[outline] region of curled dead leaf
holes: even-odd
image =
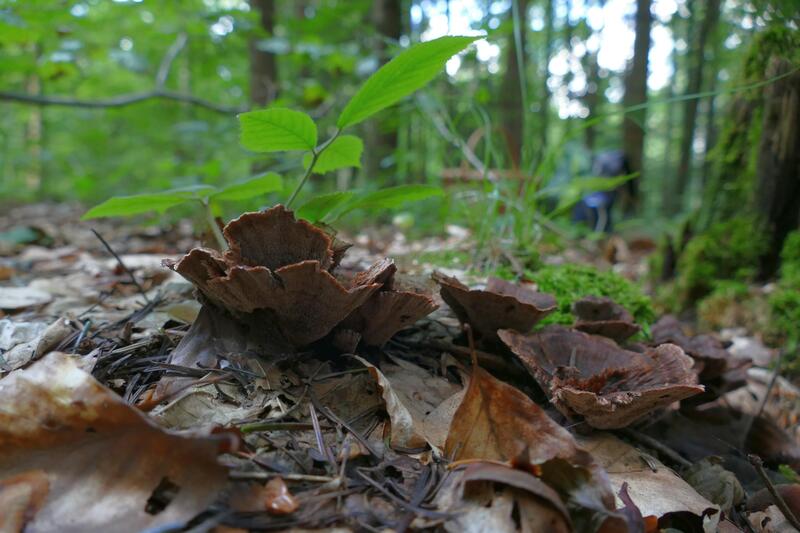
[[[27,524],[26,533],[59,531],[67,533],[91,531],[128,532],[166,524],[184,523],[206,508],[225,484],[227,471],[215,461],[222,439],[214,437],[197,437],[166,432],[78,367],[74,359],[54,351],[28,369],[13,372],[0,382],[0,468],[0,480],[7,481],[21,475],[38,471],[43,472],[49,485],[49,492],[43,504]]]
[[[450,306],[460,322],[470,324],[478,338],[486,342],[497,342],[497,330],[507,328],[527,332],[538,322],[556,309],[555,297],[531,289],[495,278],[489,278],[485,290],[470,289],[454,277],[447,276],[435,271],[431,278],[440,286],[442,299]]]
[[[558,326],[549,326],[534,334],[525,335],[509,330],[501,330],[499,334],[504,343],[517,355],[558,409],[567,416],[584,418],[590,426],[602,429],[625,427],[655,410],[703,391],[692,368],[693,361],[678,346],[665,344],[641,353],[625,350],[609,339]]]

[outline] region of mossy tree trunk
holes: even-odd
[[[765,88],[763,118],[756,170],[756,207],[768,233],[770,241],[767,253],[762,257],[761,274],[768,277],[775,273],[779,265],[780,252],[787,235],[800,226],[800,74],[789,60],[775,57],[767,67],[767,78],[783,77]]]

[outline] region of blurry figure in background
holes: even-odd
[[[586,222],[593,231],[609,233],[613,228],[613,223],[611,211],[618,196],[625,195],[626,212],[629,210],[636,192],[635,179],[631,179],[622,186],[612,190],[593,192],[582,198],[575,206],[573,213],[573,221]],[[625,153],[621,150],[612,150],[601,152],[595,156],[592,166],[591,176],[612,178],[631,174],[631,169]]]

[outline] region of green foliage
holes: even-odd
[[[404,185],[387,188],[372,192],[346,191],[317,196],[301,207],[297,212],[300,217],[316,222],[332,223],[351,211],[358,209],[377,209],[390,210],[400,208],[405,204],[443,195],[443,191],[440,187],[425,185]]]
[[[556,188],[551,195],[558,198],[558,205],[547,215],[553,217],[559,216],[567,212],[571,209],[584,197],[592,193],[614,190],[623,184],[637,176],[637,174],[630,174],[611,178],[594,176],[577,178],[564,184],[563,186]]]
[[[676,283],[680,301],[685,305],[694,302],[710,293],[719,280],[751,281],[757,273],[759,259],[764,252],[767,245],[767,239],[763,238],[763,229],[751,217],[739,217],[713,225],[707,230],[691,239],[677,261],[677,278]]]
[[[250,199],[267,193],[281,190],[284,186],[281,177],[274,173],[268,173],[262,176],[255,177],[239,183],[235,183],[222,188],[206,185],[199,185],[153,193],[128,196],[114,197],[94,207],[82,216],[83,220],[106,217],[130,216],[154,211],[161,214],[168,209],[189,202],[199,202],[213,208],[218,201],[238,201]]]
[[[302,112],[284,108],[271,108],[269,109],[247,112],[239,115],[241,134],[241,144],[246,148],[255,152],[274,152],[278,151],[313,150],[317,143],[317,128],[311,117]]]
[[[800,324],[800,230],[790,233],[786,239],[781,254],[781,261],[780,276],[775,291],[769,296],[770,318],[770,331],[774,336],[795,346],[800,342],[800,332],[798,328]],[[800,361],[794,361],[795,371],[800,371]]]
[[[557,299],[558,309],[546,318],[542,323],[571,324],[575,321],[571,309],[573,303],[583,297],[592,295],[608,297],[627,309],[646,331],[656,317],[650,300],[637,285],[610,271],[604,272],[590,266],[566,264],[564,265],[546,266],[532,273],[531,277],[537,284],[540,291],[551,294]]]
[[[363,141],[358,137],[354,135],[341,135],[332,140],[325,150],[319,156],[314,167],[314,173],[321,174],[342,168],[353,167],[361,167],[361,157],[363,150]],[[303,163],[306,168],[310,165],[313,158],[311,153],[305,155]]]
[[[447,36],[419,44],[402,53],[375,72],[364,84],[343,109],[337,121],[337,126],[341,129],[354,125],[390,106],[424,86],[440,72],[449,58],[464,49],[480,37]]]

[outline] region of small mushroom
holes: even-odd
[[[487,343],[498,342],[497,330],[506,328],[527,332],[538,322],[556,309],[556,301],[553,296],[496,278],[489,278],[485,290],[470,289],[454,277],[447,276],[435,271],[432,278],[440,286],[442,299],[449,305],[461,323],[468,323],[473,329],[477,338]]]
[[[577,318],[574,328],[578,330],[607,337],[621,343],[642,330],[635,322],[633,317],[626,309],[609,298],[594,296],[587,296],[575,302],[572,308],[573,313]]]
[[[697,377],[692,370],[693,361],[677,345],[665,344],[638,354],[621,348],[612,340],[559,326],[549,326],[534,334],[527,335],[511,330],[500,330],[499,337],[519,358],[558,409],[568,417],[583,417],[591,427],[609,429],[625,427],[645,416],[652,411],[704,391],[703,386],[697,384]]]

